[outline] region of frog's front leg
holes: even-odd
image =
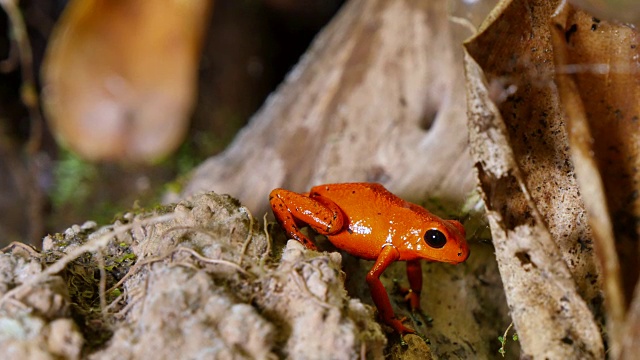
[[[298,223],[303,223],[307,224],[318,233],[324,235],[330,235],[335,233],[341,231],[344,223],[344,216],[340,208],[332,201],[323,197],[310,197],[306,194],[302,194],[282,189],[275,189],[270,194],[269,200],[275,217],[278,222],[292,239],[299,241],[309,249],[316,250],[315,244],[301,232]]]
[[[406,262],[406,267],[407,277],[409,281],[410,288],[406,290],[405,300],[409,302],[412,311],[420,310],[420,296],[422,288],[423,281],[423,277],[420,259],[416,260],[411,260]]]
[[[367,275],[366,280],[369,286],[374,303],[378,310],[380,318],[387,324],[400,334],[409,333],[414,333],[415,331],[403,325],[402,320],[396,318],[387,293],[380,279],[381,275],[388,266],[399,259],[400,255],[396,248],[391,245],[384,246],[373,267]]]

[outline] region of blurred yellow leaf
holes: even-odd
[[[163,157],[175,149],[183,139],[187,129],[190,112],[194,100],[201,43],[212,5],[212,0],[76,0],[69,3],[52,36],[43,67],[43,103],[51,127],[57,139],[77,153],[90,160],[151,161]]]
[[[640,3],[636,0],[570,0],[570,3],[578,7],[590,12],[591,15],[599,19],[616,20],[625,22],[629,22],[637,24],[640,22]]]

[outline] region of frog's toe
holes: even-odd
[[[408,289],[404,297],[404,301],[409,303],[412,312],[417,312],[421,311],[420,302],[420,298],[418,294],[414,292],[410,289]]]

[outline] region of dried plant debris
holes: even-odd
[[[638,277],[638,212],[637,187],[638,149],[637,54],[638,33],[633,26],[609,23],[572,8],[563,1],[502,1],[483,25],[480,33],[465,44],[467,52],[466,67],[471,148],[491,226],[496,253],[507,297],[524,355],[536,358],[604,358],[605,352],[603,334],[607,333],[608,357],[615,359],[637,353],[629,350],[639,342],[629,339],[638,327],[631,313],[625,323],[625,312],[629,309]],[[605,294],[607,331],[602,330],[604,318],[602,288]],[[633,344],[623,352],[621,343]]]
[[[23,245],[13,245],[0,256],[0,346],[18,357],[115,358],[275,358],[285,356],[296,358],[317,358],[318,354],[339,359],[359,358],[361,354],[374,358],[382,357],[387,338],[375,320],[372,308],[346,296],[339,255],[303,251],[296,242],[288,246],[279,265],[272,265],[270,242],[251,215],[232,198],[210,193],[147,213],[128,214],[111,226],[96,230],[92,223],[45,238],[43,254]]]
[[[0,255],[0,324],[0,345],[3,350],[3,356],[14,359],[46,359],[59,357],[73,359],[79,358],[84,341],[83,337],[75,323],[70,317],[71,299],[63,278],[59,276],[50,276],[44,279],[36,286],[29,286],[15,296],[8,296],[11,290],[35,276],[41,273],[45,259],[36,251],[26,246],[14,246],[10,254],[6,253]]]
[[[382,277],[400,317],[405,315],[420,334],[405,336],[405,345],[401,345],[401,339],[377,322],[364,276],[372,264],[337,252],[311,252],[295,241],[272,241],[246,209],[230,197],[208,193],[152,210],[125,214],[112,225],[99,229],[91,222],[45,238],[43,252],[15,243],[0,254],[0,346],[16,357],[90,359],[141,358],[304,358],[308,359],[409,358],[494,356],[499,348],[497,337],[509,322],[505,300],[499,291],[503,288],[488,244],[471,244],[475,257],[463,265],[429,264],[425,266],[424,314],[411,314],[399,291],[394,291],[395,279],[406,282],[405,264],[395,263]]]

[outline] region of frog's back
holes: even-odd
[[[381,185],[377,183],[342,183],[338,184],[330,184],[313,187],[310,192],[310,197],[321,196],[329,199],[336,203],[343,211],[348,212],[356,211],[357,212],[367,212],[366,209],[369,208],[371,213],[378,213],[380,208],[386,205],[399,206],[405,206],[406,202],[393,194]]]
[[[376,259],[383,245],[396,238],[395,234],[396,224],[414,216],[410,208],[410,204],[391,193],[380,184],[372,183],[346,183],[317,186],[311,189],[309,194],[311,198],[320,196],[331,200],[342,210],[345,220],[343,231],[326,237],[336,246],[356,256],[371,260]]]

